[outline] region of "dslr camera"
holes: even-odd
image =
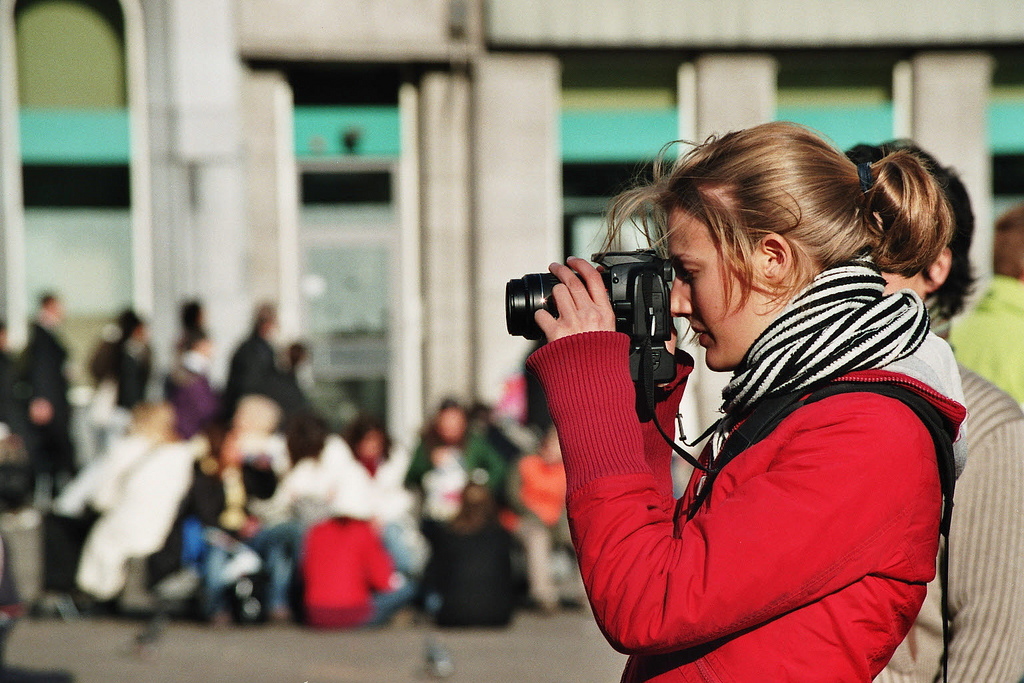
[[[653,382],[660,383],[671,381],[675,376],[674,358],[663,343],[670,339],[673,328],[670,306],[670,292],[674,275],[670,262],[660,257],[651,249],[630,252],[608,252],[593,255],[591,260],[603,267],[602,276],[616,319],[616,330],[628,334],[631,340],[630,368],[633,381],[640,381],[643,363],[649,362],[653,369]],[[534,340],[543,339],[543,334],[534,318],[534,312],[543,308],[557,317],[557,310],[550,292],[560,281],[551,273],[534,273],[509,281],[506,286],[506,323],[509,334]]]

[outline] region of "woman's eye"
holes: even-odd
[[[689,271],[683,267],[678,265],[674,267],[675,273],[676,278],[686,284],[692,284],[693,280],[693,274]]]

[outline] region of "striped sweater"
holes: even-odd
[[[968,417],[969,458],[964,472],[957,482],[950,542],[949,590],[950,594],[950,618],[949,681],[1018,683],[1024,675],[1024,415],[1014,399],[975,373],[960,366]],[[875,680],[882,683],[930,683],[941,678],[942,640],[940,590],[937,578],[929,586],[928,595],[914,626],[885,669]]]

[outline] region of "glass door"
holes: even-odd
[[[368,411],[384,421],[389,416],[389,381],[397,341],[392,327],[399,242],[398,218],[393,199],[394,170],[389,162],[325,162],[301,166],[302,206],[300,217],[301,285],[304,324],[311,353],[314,381],[312,402],[337,430],[359,413]]]

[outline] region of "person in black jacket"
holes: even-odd
[[[69,354],[55,332],[65,316],[62,301],[53,292],[41,295],[38,315],[31,327],[29,340],[21,360],[21,394],[26,398],[30,440],[29,448],[37,479],[37,488],[47,482],[52,496],[75,474],[74,448],[70,435],[71,408],[68,397],[69,382],[65,370]]]
[[[435,527],[430,538],[432,553],[424,579],[427,609],[439,626],[507,626],[511,620],[516,598],[511,556],[513,542],[510,533],[499,523],[495,499],[488,486],[469,482],[463,491],[460,511],[452,521]]]
[[[131,309],[125,309],[118,316],[116,322],[105,327],[100,341],[90,359],[88,368],[94,384],[94,390],[88,414],[89,433],[92,438],[92,457],[102,454],[113,440],[126,432],[131,419],[131,410],[146,399],[151,372],[152,360],[147,323]]]
[[[152,366],[152,355],[149,343],[149,333],[147,323],[131,309],[126,309],[119,314],[115,325],[111,325],[111,334],[100,342],[90,362],[90,372],[97,386],[106,380],[112,382],[116,390],[115,404],[127,412],[145,399]]]
[[[0,510],[20,508],[32,499],[34,480],[31,463],[25,450],[25,440],[26,430],[25,417],[15,398],[16,367],[8,352],[6,322],[0,319]]]
[[[264,303],[257,307],[250,336],[241,343],[235,351],[230,362],[228,378],[223,395],[223,407],[225,421],[230,421],[241,398],[251,394],[259,394],[277,400],[278,387],[281,383],[281,373],[277,365],[275,351],[271,343],[278,326],[276,310],[272,304]]]

